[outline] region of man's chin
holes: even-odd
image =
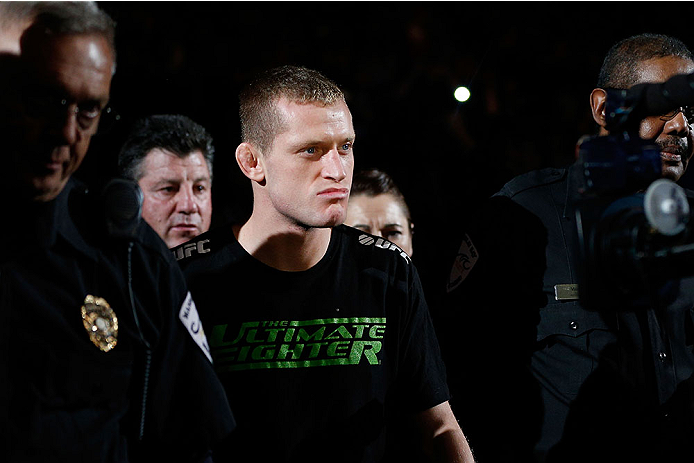
[[[180,232],[168,235],[165,240],[166,245],[170,249],[177,246],[182,244],[196,237],[199,233],[191,231],[192,232]]]
[[[342,207],[333,207],[328,213],[326,217],[324,223],[325,221],[324,227],[334,227],[340,225],[345,221],[346,217],[346,208]]]
[[[685,171],[685,167],[680,164],[676,165],[662,165],[662,177],[676,182],[681,178]]]
[[[60,175],[54,175],[39,177],[33,177],[28,181],[29,193],[32,201],[41,202],[47,202],[56,198],[66,185],[69,177],[64,179],[60,178]]]
[[[340,225],[344,223],[345,217],[332,217],[314,226],[313,228],[332,228]]]

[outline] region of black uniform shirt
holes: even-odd
[[[234,424],[228,405],[205,351],[205,343],[185,329],[191,304],[181,272],[162,241],[144,222],[138,228],[132,243],[107,236],[101,209],[71,182],[53,202],[27,206],[2,233],[5,248],[0,269],[3,357],[7,362],[4,378],[9,399],[3,412],[9,432],[5,436],[10,461],[67,461],[122,462],[175,456],[177,462],[203,457],[211,440],[228,435]],[[88,295],[104,299],[114,312],[118,322],[117,343],[111,351],[102,351],[91,339],[82,319],[81,309]],[[131,304],[128,279],[133,289],[134,309]]]
[[[480,461],[588,461],[640,461],[644,458],[668,459],[673,453],[691,450],[694,412],[692,377],[694,370],[694,345],[692,315],[694,304],[694,279],[687,276],[670,279],[671,298],[654,305],[637,297],[640,287],[623,296],[612,282],[620,276],[606,271],[604,291],[595,307],[588,307],[577,297],[556,298],[556,289],[582,283],[576,215],[580,200],[576,183],[577,165],[566,169],[542,169],[515,178],[490,200],[478,229],[471,233],[480,255],[467,280],[450,294],[456,322],[493,329],[497,342],[491,343],[484,360],[465,362],[468,354],[459,351],[460,366],[448,365],[457,386],[452,392],[469,393],[471,387],[481,402],[490,404],[479,413],[479,422],[470,421],[469,439],[474,444],[479,427],[481,446],[490,445],[477,453]],[[517,442],[504,448],[494,445],[499,434],[490,431],[489,416],[498,417],[492,410],[508,415],[505,426],[495,426],[500,434],[512,433]],[[463,374],[482,379],[478,386],[466,386]]]

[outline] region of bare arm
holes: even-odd
[[[424,449],[431,462],[452,463],[474,463],[472,452],[462,431],[452,411],[448,402],[444,402],[416,415],[416,420],[424,441]]]

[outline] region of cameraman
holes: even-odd
[[[548,168],[521,175],[511,180],[489,200],[474,230],[469,230],[449,283],[449,309],[441,330],[456,329],[440,336],[449,371],[453,398],[451,402],[479,462],[502,461],[570,462],[575,461],[676,461],[685,451],[692,456],[694,424],[694,326],[692,319],[694,280],[685,278],[669,282],[678,289],[677,299],[637,308],[623,297],[617,304],[600,303],[598,310],[588,310],[579,298],[576,209],[581,199],[576,181],[582,175],[578,163],[563,169]],[[662,83],[674,75],[694,73],[694,56],[681,41],[664,35],[642,34],[618,42],[608,52],[599,75],[598,86],[590,95],[591,110],[601,135],[607,135],[605,111],[608,89],[628,89],[639,83]],[[638,129],[641,138],[654,140],[660,150],[663,177],[676,181],[682,176],[692,155],[692,129],[687,107],[667,113],[644,118]],[[480,260],[465,274],[461,256],[472,240]],[[479,344],[481,329],[486,334],[483,348]]]

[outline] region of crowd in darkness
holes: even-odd
[[[438,284],[450,263],[440,261],[437,252],[441,240],[458,238],[457,228],[473,217],[476,203],[499,190],[511,177],[537,168],[565,166],[573,161],[577,138],[595,130],[587,102],[603,57],[611,43],[629,35],[647,31],[668,33],[691,45],[691,31],[658,20],[659,14],[645,2],[628,8],[621,3],[582,2],[138,2],[104,2],[100,5],[117,21],[118,70],[113,81],[112,104],[121,113],[121,122],[111,133],[94,140],[93,149],[101,154],[87,159],[78,175],[97,182],[109,172],[103,164],[115,167],[116,154],[130,123],[143,115],[172,113],[185,114],[211,131],[216,147],[213,225],[248,214],[251,192],[235,165],[233,151],[239,139],[237,91],[256,72],[285,63],[317,68],[344,88],[357,131],[356,168],[377,167],[390,173],[408,198],[416,227],[417,262],[426,285]],[[454,101],[453,90],[461,84],[469,87],[473,96],[465,104]]]

